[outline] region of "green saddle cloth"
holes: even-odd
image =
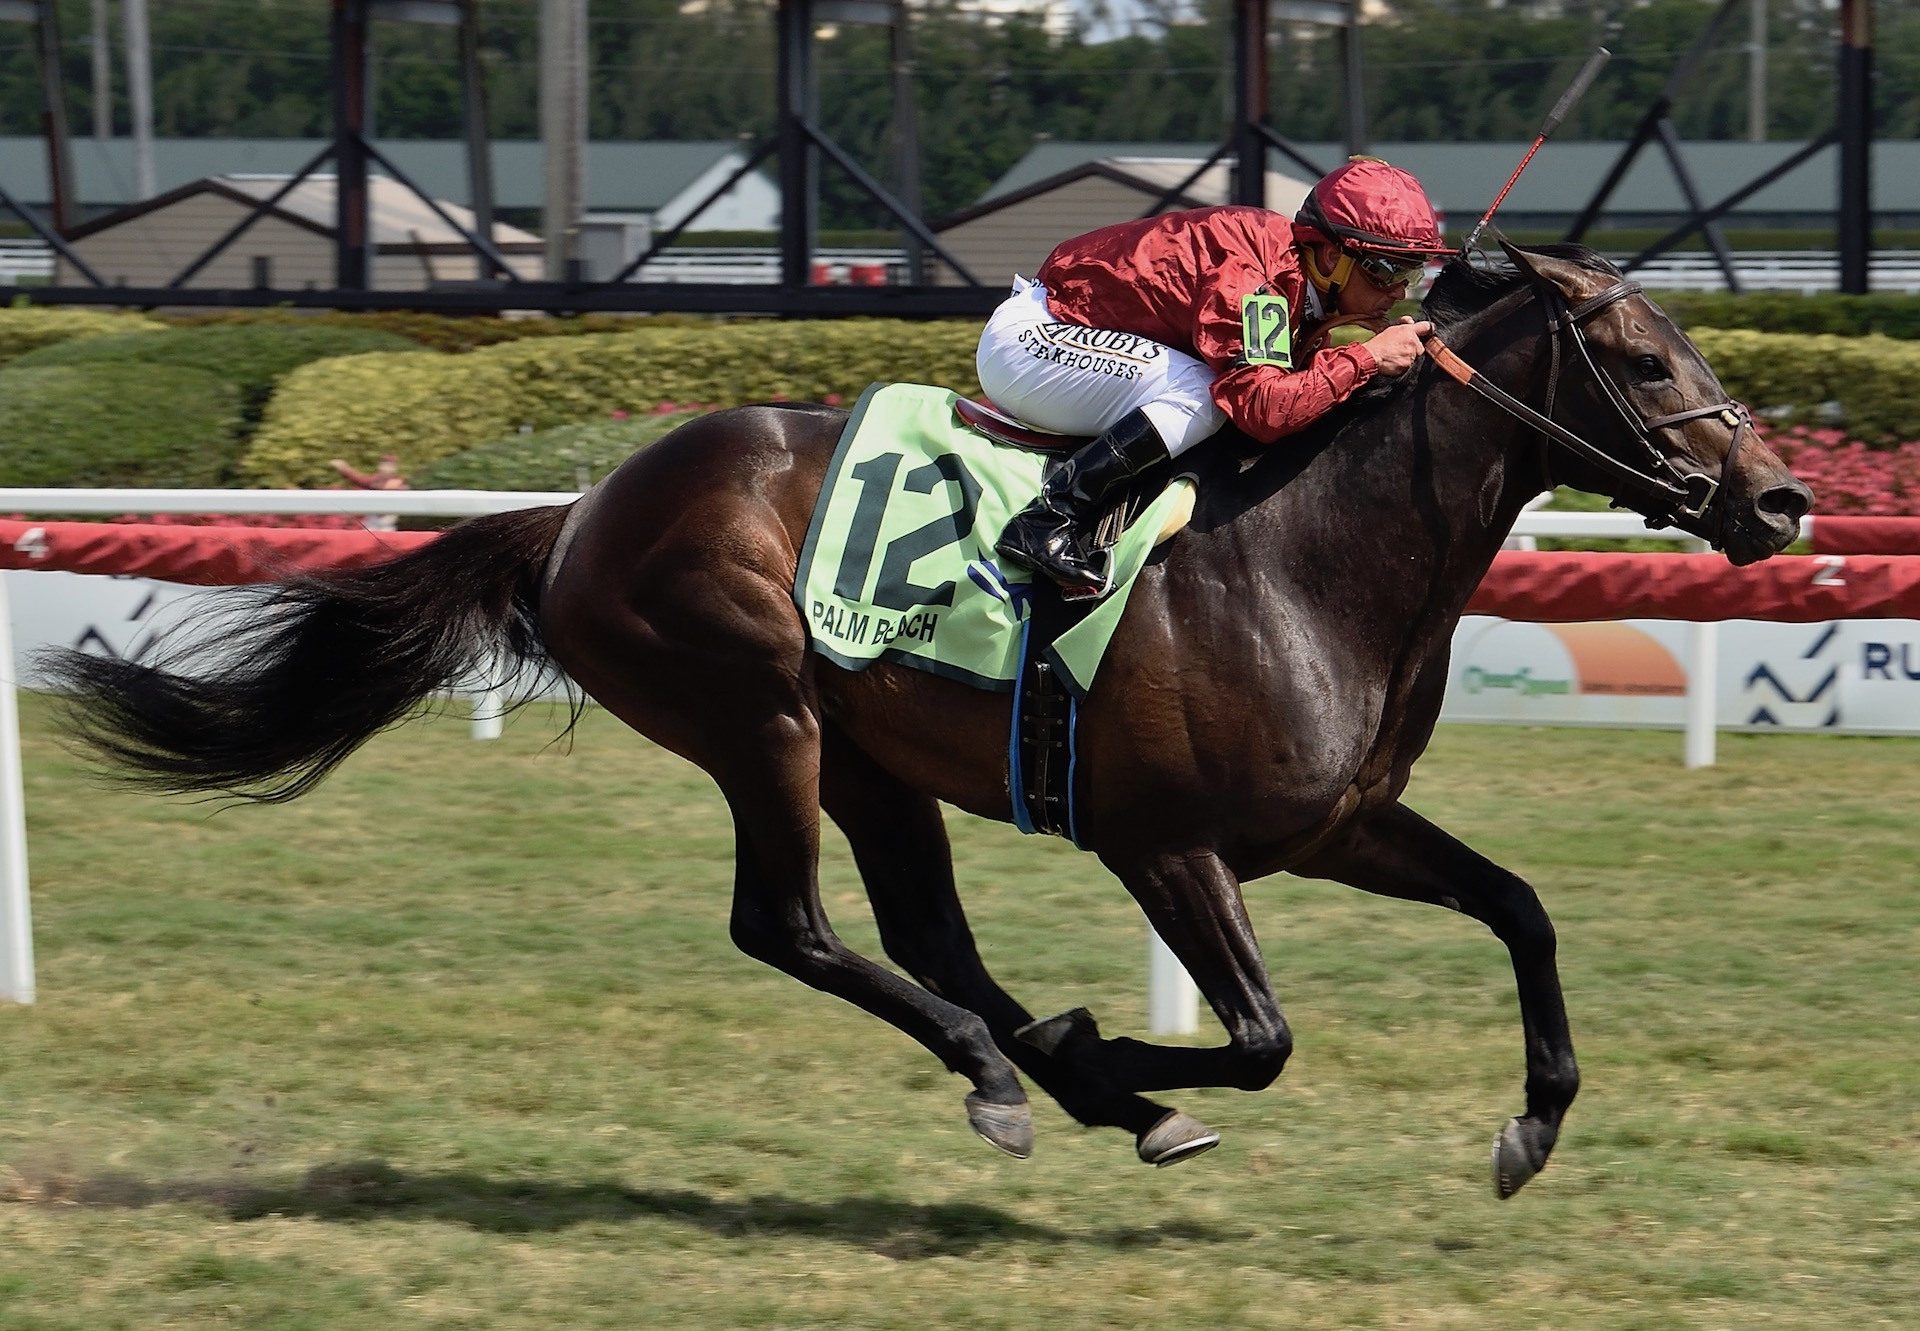
[[[1046,455],[991,442],[956,419],[951,390],[912,383],[872,385],[860,398],[842,434],[815,509],[797,570],[794,594],[816,651],[850,671],[887,659],[994,691],[1012,691],[1020,669],[1031,573],[1014,565],[1001,566],[992,548],[1006,523],[1040,492]],[[1181,479],[1156,498],[1124,534],[1112,552],[1116,587],[1092,612],[1057,640],[1050,653],[1076,695],[1086,692],[1167,513],[1180,499]]]

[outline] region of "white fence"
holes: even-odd
[[[762,247],[716,248],[670,247],[641,267],[633,280],[652,283],[710,283],[736,285],[774,285],[781,280],[781,259],[778,250]],[[814,250],[812,260],[816,282],[876,285],[902,278],[906,258],[900,249],[858,249],[826,248]],[[857,282],[862,273],[879,276],[883,281]]]
[[[1792,251],[1788,252],[1736,251],[1732,255],[1734,268],[1744,290],[1789,291],[1811,294],[1839,289],[1839,256],[1829,252]],[[1712,253],[1691,251],[1683,254],[1668,254],[1634,270],[1632,276],[1653,291],[1719,291],[1727,289],[1724,275]],[[1872,257],[1869,269],[1869,287],[1873,292],[1920,294],[1920,251],[1878,251]]]
[[[11,286],[19,284],[22,278],[50,283],[54,273],[54,258],[52,249],[41,241],[25,239],[0,239],[0,285]]]

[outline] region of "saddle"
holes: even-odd
[[[1035,427],[1003,411],[986,398],[955,397],[954,414],[962,424],[997,444],[1054,455],[1070,453],[1091,442],[1092,436],[1063,434]],[[1129,485],[1096,526],[1092,538],[1099,548],[1110,547],[1148,504],[1158,497],[1175,477],[1170,462],[1145,471]],[[1191,494],[1186,502],[1176,507],[1153,540],[1156,546],[1170,539],[1187,525],[1194,509]]]
[[[1026,449],[1047,452],[1062,451],[1071,452],[1089,442],[1092,437],[1057,433],[1029,425],[1006,413],[987,400],[958,397],[954,403],[955,414],[962,423],[995,442]]]
[[[1095,601],[1067,601],[1053,584],[1038,578],[1028,594],[1028,625],[1014,698],[1010,775],[1017,825],[1022,831],[1060,835],[1083,847],[1077,826],[1073,735],[1080,700],[1064,681],[1048,650],[1056,639],[1092,611]],[[1063,435],[1028,425],[983,399],[956,398],[953,406],[958,421],[996,443],[1026,450],[1065,455],[1090,442],[1090,436]],[[1137,476],[1101,517],[1092,536],[1098,547],[1110,547],[1147,506],[1175,479],[1170,460]],[[1184,501],[1174,506],[1153,541],[1157,547],[1186,526],[1194,510],[1194,486],[1187,486]]]

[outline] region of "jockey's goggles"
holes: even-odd
[[[1355,266],[1380,288],[1389,289],[1404,283],[1410,286],[1418,282],[1425,274],[1425,259],[1411,259],[1407,257],[1365,252],[1350,253]]]

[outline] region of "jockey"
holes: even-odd
[[[1384,321],[1432,257],[1446,253],[1433,207],[1415,177],[1378,159],[1357,156],[1316,183],[1294,219],[1258,207],[1204,207],[1101,228],[1058,245],[1031,282],[1020,277],[983,332],[976,359],[980,382],[991,402],[1035,426],[1058,433],[1099,436],[1052,469],[1037,499],[1006,526],[997,553],[1058,582],[1072,597],[1099,596],[1108,589],[1104,553],[1090,549],[1089,533],[1106,497],[1146,466],[1194,446],[1228,421],[1263,443],[1300,430],[1378,374],[1399,375],[1420,357],[1428,323]],[[1381,329],[1365,343],[1314,349],[1326,331],[1350,321]]]

